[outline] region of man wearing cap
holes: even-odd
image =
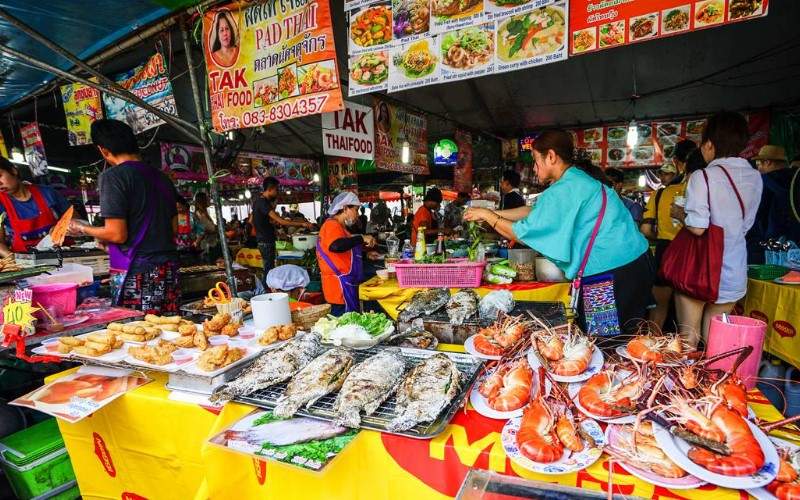
[[[437,188],[428,189],[423,201],[423,205],[417,211],[414,216],[412,224],[411,242],[412,246],[416,245],[418,231],[420,227],[425,228],[424,232],[426,244],[430,244],[436,241],[438,233],[441,232],[447,235],[452,235],[452,229],[448,228],[439,228],[438,212],[440,208],[443,197],[441,191]]]
[[[795,170],[787,168],[788,162],[784,148],[776,145],[766,145],[761,148],[758,154],[754,158],[757,168],[762,175],[763,187],[761,200],[754,223],[747,235],[748,255],[748,264],[758,264],[764,262],[764,249],[759,245],[761,241],[782,237],[796,242],[800,241],[800,219],[791,206],[790,189]],[[800,200],[795,200],[796,205]]]
[[[332,304],[331,315],[340,316],[346,312],[356,312],[360,311],[358,288],[363,277],[362,245],[372,249],[376,243],[374,237],[367,235],[351,235],[347,229],[353,227],[358,219],[361,203],[353,192],[346,191],[336,196],[329,207],[328,213],[330,217],[322,224],[317,242],[317,256],[321,273],[323,294],[326,302]],[[367,257],[374,261],[379,255],[375,252],[368,252]]]

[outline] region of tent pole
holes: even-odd
[[[225,224],[222,212],[222,206],[215,176],[214,166],[212,162],[211,139],[206,127],[202,126],[200,128],[202,138],[201,142],[208,174],[211,196],[214,202],[219,236],[224,260],[228,284],[233,293],[237,292],[236,281],[232,269],[232,264],[225,233]],[[180,27],[185,49],[185,54],[192,90],[198,123],[204,123],[204,117],[199,88],[196,76],[191,45],[185,19],[181,18]]]
[[[118,93],[130,96],[125,100],[152,112],[167,122],[179,129],[184,128],[190,130],[194,129],[194,125],[175,116],[165,113],[147,103],[87,64],[71,53],[53,42],[40,33],[12,15],[4,9],[0,8],[0,16],[11,24],[41,43],[57,54],[63,57],[96,78],[103,86],[102,91],[114,90]],[[73,77],[64,71],[65,75],[60,75],[70,79]],[[196,136],[192,135],[194,142],[200,142]]]
[[[0,44],[0,52],[6,53],[12,56],[29,63],[37,68],[65,78],[71,81],[78,82],[95,89],[101,92],[105,92],[121,99],[138,105],[136,97],[126,90],[119,92],[114,89],[110,89],[103,87],[97,83],[77,76],[69,73],[47,63],[13,49],[4,45]],[[191,132],[178,123],[172,120],[173,115],[167,115],[146,103],[143,107],[151,111],[155,110],[163,118],[170,118],[164,121],[166,121],[187,138],[188,138],[194,143],[201,142],[197,135]]]

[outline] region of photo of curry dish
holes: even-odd
[[[500,59],[506,62],[531,58],[556,52],[563,46],[566,26],[564,10],[554,7],[547,7],[524,15],[512,16],[499,27],[497,54]]]

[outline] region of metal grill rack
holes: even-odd
[[[404,348],[400,348],[406,364],[406,373],[424,359],[438,353],[445,354],[454,361],[462,376],[459,393],[434,421],[422,423],[407,431],[395,433],[395,434],[418,439],[430,439],[443,431],[458,410],[481,371],[484,362],[467,354]],[[388,423],[396,417],[396,397],[392,394],[372,415],[367,416],[362,413],[361,428],[390,433],[387,428]],[[287,387],[288,382],[257,391],[247,396],[237,396],[234,400],[263,408],[270,409],[274,408]],[[307,411],[304,407],[296,415],[318,418],[330,421],[334,418],[333,405],[336,397],[336,393],[325,396],[313,404]],[[367,350],[356,351],[356,361],[360,362],[387,347],[374,347]]]
[[[561,302],[516,301],[515,307],[508,315],[515,316],[523,315],[525,320],[530,319],[527,314],[528,310],[534,314],[547,324],[554,326],[566,323],[567,319],[565,305]],[[445,307],[429,315],[423,316],[423,320],[436,322],[449,323],[450,320]],[[476,315],[464,321],[465,326],[471,324],[486,327],[493,323],[493,321],[481,319]]]

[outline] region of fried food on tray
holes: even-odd
[[[177,329],[178,333],[182,336],[190,336],[194,335],[197,331],[195,325],[190,323],[191,324],[186,325],[182,325]]]
[[[178,338],[173,341],[174,344],[181,348],[191,348],[195,347],[194,340],[194,336],[188,335],[190,336],[182,336]],[[204,339],[206,337],[203,335]]]
[[[223,314],[217,314],[210,319],[203,322],[203,330],[207,332],[213,332],[217,333],[221,331],[231,320],[231,315],[227,313]]]
[[[205,351],[208,347],[208,341],[207,337],[204,332],[197,331],[193,336],[193,345],[202,351]]]
[[[220,345],[209,349],[201,354],[196,364],[202,371],[212,372],[221,369],[243,358],[244,356],[244,350],[237,348],[230,348],[226,345]]]
[[[57,346],[57,352],[61,354],[68,354],[72,351],[75,346],[61,343]]]
[[[270,328],[265,331],[263,335],[259,338],[258,343],[264,346],[272,344],[278,340],[278,334],[276,328]]]
[[[273,327],[277,329],[278,339],[281,340],[287,340],[292,338],[296,335],[297,331],[297,326],[293,323],[289,323],[291,324]]]
[[[209,297],[205,297],[203,300],[203,306],[206,308],[212,308],[216,306],[216,302],[212,299]]]
[[[83,339],[80,339],[72,337],[61,337],[60,339],[59,337],[59,342],[64,345],[74,346],[78,346],[83,345],[84,341]]]
[[[108,345],[104,345],[104,349],[95,349],[90,347],[82,346],[77,346],[73,347],[72,351],[82,355],[94,357],[98,357],[111,352],[112,348]]]
[[[226,335],[230,337],[234,337],[238,335],[238,329],[242,327],[244,323],[230,323],[221,329],[221,335]]]
[[[119,332],[128,334],[143,335],[145,334],[145,327],[118,323],[110,323],[107,328],[110,331],[115,332]]]
[[[128,352],[133,358],[150,364],[162,366],[168,364],[172,361],[171,353],[180,348],[174,343],[160,340],[156,346],[149,346],[145,345],[129,347]]]
[[[158,325],[161,324],[179,324],[182,318],[179,316],[159,316],[151,314],[147,314],[145,317],[145,321]]]

